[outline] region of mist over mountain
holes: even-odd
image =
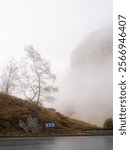
[[[60,86],[60,92],[58,104],[57,109],[63,113],[68,114],[72,113],[72,117],[98,124],[98,125],[102,125],[104,121],[107,117],[111,117],[113,112],[112,107],[112,54],[113,48],[112,50],[113,45],[112,40],[113,42],[112,33],[112,26],[107,26],[93,32],[86,37],[77,48],[73,52],[71,56],[71,64]]]
[[[71,56],[71,66],[73,67],[81,65],[82,67],[84,66],[88,66],[92,64],[97,63],[105,59],[111,55],[112,55],[112,27],[108,26],[103,28],[102,28],[93,32],[87,36],[88,37],[84,39],[76,50],[74,50]]]

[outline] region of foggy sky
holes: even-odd
[[[44,57],[51,61],[52,67],[57,74],[59,74],[69,67],[70,63],[70,57],[73,50],[77,47],[84,37],[93,30],[110,22],[112,22],[112,0],[10,0],[0,1],[0,50],[2,51],[2,55],[0,55],[0,63],[10,56],[14,56],[18,58],[23,54],[24,46],[32,44],[34,48],[38,50],[42,53]]]

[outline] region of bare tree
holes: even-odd
[[[0,82],[0,88],[1,92],[8,94],[12,94],[14,92],[17,85],[18,73],[18,68],[16,63],[12,57],[5,66],[1,75]]]
[[[25,49],[25,51],[27,55],[27,59],[25,60],[24,61],[23,70],[22,68],[21,78],[19,78],[19,80],[20,86],[24,95],[28,100],[32,101],[36,101],[37,104],[40,101],[47,101],[52,102],[54,99],[53,95],[52,97],[51,94],[53,92],[57,92],[59,88],[52,86],[52,82],[56,79],[55,75],[51,73],[50,68],[50,64],[46,60],[41,57],[40,53],[36,51],[33,47],[30,46]]]
[[[73,110],[69,110],[69,112],[68,110],[66,114],[67,116],[67,117],[71,118],[75,116],[76,114],[77,113]]]

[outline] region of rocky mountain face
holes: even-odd
[[[113,48],[112,28],[113,27],[108,26],[95,31],[88,35],[81,43],[78,47],[78,48],[74,50],[71,56],[71,67],[80,67],[78,66],[85,67],[83,66],[87,67],[91,65],[91,64],[100,63],[107,58],[112,56]]]
[[[104,120],[108,117],[112,116],[112,64],[113,66],[112,57],[113,48],[112,27],[108,26],[93,32],[87,36],[87,38],[82,41],[78,48],[73,51],[71,58],[71,64],[69,69],[63,82],[63,87],[61,84],[61,92],[60,99],[62,99],[62,102],[61,102],[59,107],[60,111],[61,111],[65,113],[72,111],[76,113],[73,113],[75,118],[81,119],[94,123],[101,125],[103,124]]]

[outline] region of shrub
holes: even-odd
[[[107,118],[104,122],[103,128],[104,127],[106,129],[113,129],[113,119],[111,118]]]

